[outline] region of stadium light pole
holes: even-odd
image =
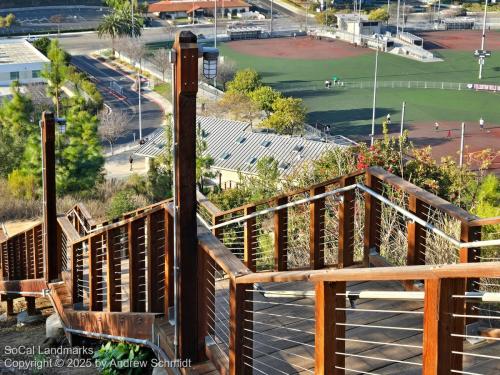
[[[485,45],[485,40],[486,34],[485,36],[486,28],[487,10],[488,4],[488,0],[486,0],[485,3],[482,32],[481,41],[481,51],[484,51]],[[480,56],[479,59],[479,79],[482,79],[482,75],[483,67],[485,60],[484,56]]]
[[[139,140],[142,140],[142,119],[141,86],[141,78],[140,74],[141,70],[141,62],[139,58],[139,71],[137,72],[138,82],[138,109],[139,115],[138,113],[139,127]],[[131,22],[132,28],[131,30],[132,38],[135,38],[134,23],[134,9],[133,0],[131,0],[130,4],[131,6]]]
[[[271,0],[270,15],[270,34],[272,37],[273,29],[273,5],[274,1],[272,0]]]
[[[465,122],[462,122],[461,127],[461,136],[460,151],[460,155],[459,166],[462,167],[463,165],[463,160],[464,142],[465,126]]]
[[[376,37],[377,41],[377,45],[375,61],[374,83],[373,99],[372,110],[372,125],[370,137],[371,137],[371,146],[375,145],[374,144],[375,123],[376,107],[376,97],[377,85],[378,65],[379,45],[378,41],[379,39],[380,38]]]
[[[396,29],[396,37],[399,33],[399,29],[400,15],[400,0],[398,0],[397,5],[397,12]]]
[[[217,45],[217,0],[214,0],[214,46],[216,49]]]

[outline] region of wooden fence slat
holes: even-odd
[[[77,244],[71,244],[71,282],[72,304],[74,305],[83,302],[83,296],[79,295],[78,290],[78,281],[83,279],[83,269],[79,269],[78,263],[83,263],[83,258],[81,252],[79,255],[77,252]]]
[[[251,375],[253,372],[252,364],[253,366],[253,339],[251,334],[248,330],[253,330],[253,325],[251,322],[253,319],[251,311],[253,310],[252,302],[245,302],[253,300],[251,294],[245,290],[254,288],[252,284],[235,284],[233,279],[230,283],[229,310],[230,317],[229,321],[230,327],[229,350],[229,375]]]
[[[407,226],[407,240],[408,244],[407,255],[407,265],[424,265],[425,263],[426,251],[425,253],[426,245],[426,231],[424,227],[415,221],[408,221]],[[409,197],[409,211],[416,215],[417,217],[425,219],[425,207],[424,203],[414,195],[412,193]],[[404,281],[405,289],[410,290],[414,288],[413,281]]]
[[[256,240],[255,232],[256,218],[250,218],[245,221],[244,226],[244,263],[252,272],[256,272],[255,242]],[[244,209],[244,216],[249,215],[256,212],[256,207],[252,205],[253,206],[246,206]]]
[[[147,217],[147,236],[148,240],[147,247],[147,263],[148,281],[147,285],[148,301],[148,312],[162,313],[165,310],[160,295],[160,281],[161,271],[164,266],[161,261],[163,251],[165,247],[164,244],[165,226],[163,221],[165,216],[164,209],[153,213]]]
[[[107,278],[107,309],[111,312],[118,312],[122,311],[122,304],[120,301],[121,297],[119,293],[121,286],[121,263],[120,256],[116,256],[117,245],[120,245],[120,234],[121,228],[114,228],[106,232],[106,258],[107,270],[106,274]]]
[[[99,294],[98,288],[99,286],[98,282],[101,275],[101,271],[98,262],[98,256],[97,252],[98,248],[98,241],[100,236],[94,236],[89,239],[88,263],[89,265],[88,269],[89,279],[89,310],[94,311],[98,311],[102,310],[102,300]]]
[[[138,229],[138,221],[132,221],[128,223],[128,236],[129,276],[129,296],[130,312],[140,312],[139,291],[139,260]]]
[[[335,353],[341,353],[345,352],[345,341],[341,340],[345,335],[345,326],[337,323],[345,323],[345,311],[338,308],[345,308],[345,296],[340,294],[346,292],[346,282],[326,282],[320,281],[315,284],[316,299],[315,308],[315,375],[342,375],[345,371],[336,367],[345,367],[345,356]]]
[[[324,240],[325,218],[325,198],[321,198],[310,202],[310,227],[309,231],[310,267],[312,269],[320,269],[324,267]],[[311,197],[325,192],[325,186],[320,186],[311,189],[310,194]]]
[[[457,354],[453,354],[453,351],[463,352],[463,337],[452,337],[451,334],[464,335],[464,318],[458,317],[453,317],[452,314],[464,314],[465,309],[463,299],[451,297],[456,294],[462,294],[464,289],[465,283],[464,279],[429,279],[425,281],[424,320],[423,347],[423,375],[447,375],[451,373],[451,370],[462,371],[462,356]]]
[[[165,274],[164,283],[164,310],[167,317],[170,309],[169,308],[174,305],[174,240],[173,242],[174,236],[173,218],[166,208],[164,212],[165,218],[165,242],[164,246],[165,258],[164,270]]]
[[[364,257],[363,262],[365,267],[369,267],[369,257],[371,252],[379,253],[380,245],[380,218],[381,204],[379,200],[367,193],[365,193],[365,208],[364,241]],[[376,192],[380,194],[382,190],[381,181],[370,173],[370,169],[368,169],[365,176],[365,185]]]
[[[460,240],[464,242],[472,242],[481,240],[481,227],[472,227],[465,222],[461,222],[461,227]],[[476,263],[480,262],[481,248],[460,248],[459,253],[460,263]],[[479,290],[480,284],[479,286],[480,279],[476,278],[466,278],[465,291],[474,291]],[[477,306],[477,303],[471,302],[466,302],[466,310],[468,315],[474,315],[474,306]],[[477,319],[468,317],[467,320],[467,324],[472,324]]]
[[[288,228],[288,209],[284,208],[274,212],[274,269],[277,271],[283,271],[287,270],[287,242],[288,238],[287,234]],[[285,205],[288,201],[288,197],[281,197],[276,200],[276,206]]]
[[[344,192],[342,201],[339,205],[338,209],[339,221],[338,264],[338,268],[344,268],[353,265],[354,261],[354,239],[355,197],[355,190],[351,190]],[[352,177],[341,178],[340,187],[344,187],[356,183],[356,177]]]

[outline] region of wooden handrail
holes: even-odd
[[[198,237],[199,247],[209,255],[219,266],[232,278],[240,277],[252,273],[250,269],[245,266],[241,261],[208,230],[200,224],[198,226]]]
[[[433,207],[439,209],[449,215],[461,221],[469,222],[478,219],[478,217],[451,203],[417,186],[387,171],[380,167],[370,167],[368,169],[369,173],[380,180],[414,196],[420,200]]]
[[[220,215],[223,211],[221,210],[214,204],[203,194],[201,192],[197,191],[196,193],[197,199],[199,205],[206,209],[211,216],[216,216]]]
[[[106,226],[99,229],[87,235],[80,238],[76,241],[71,244],[76,244],[82,242],[87,241],[94,236],[102,234],[111,229],[125,225],[134,220],[143,218],[147,216],[164,208],[163,206],[157,206],[150,210],[151,211],[144,212],[136,216],[134,216]]]
[[[500,225],[500,216],[495,216],[497,217],[482,218],[476,219],[468,223],[469,226],[474,227],[479,226],[496,225]]]
[[[61,229],[67,237],[68,243],[72,243],[77,241],[81,238],[79,234],[66,216],[62,216],[57,218],[58,222],[58,223]]]
[[[319,281],[373,281],[378,280],[382,281],[391,280],[421,280],[443,278],[468,278],[491,277],[500,277],[500,262],[484,262],[486,263],[462,264],[458,264],[434,266],[425,265],[419,266],[386,267],[380,268],[351,268],[296,271],[269,272],[253,273],[236,278],[236,283],[240,283],[247,284],[252,283],[302,281],[310,281],[314,282]]]
[[[27,232],[31,231],[37,227],[44,224],[43,223],[42,221],[39,221],[20,232],[16,233],[12,235],[6,235],[3,240],[0,240],[0,244],[12,239],[13,239],[19,236],[24,236]]]
[[[271,198],[265,199],[250,203],[244,205],[239,207],[222,211],[219,214],[219,216],[227,215],[241,211],[248,207],[253,206],[260,206],[258,205],[273,203],[277,200],[309,192],[311,190],[328,186],[334,184],[338,184],[343,178],[356,177],[364,174],[366,172],[364,171],[358,171],[342,176],[336,177],[332,179],[310,186],[306,188],[302,188],[289,192],[278,195]]]

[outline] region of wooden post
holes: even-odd
[[[139,261],[138,228],[137,221],[130,221],[128,224],[128,233],[129,245],[128,249],[129,263],[129,294],[130,312],[140,312],[142,303],[139,300]]]
[[[410,220],[407,224],[407,239],[408,243],[407,256],[407,265],[424,265],[426,253],[425,254],[426,242],[426,231],[424,227],[418,223]],[[425,207],[423,202],[414,195],[409,195],[409,211],[411,212],[420,218],[424,218],[424,211]],[[412,280],[403,282],[407,290],[412,290],[414,287]]]
[[[288,213],[288,209],[284,208],[274,212],[274,267],[275,271],[283,271],[287,270],[287,249]],[[284,205],[284,204],[288,203],[288,197],[282,197],[277,199],[276,200],[276,206]]]
[[[461,231],[460,238],[462,242],[472,242],[481,240],[481,227],[471,226],[465,222],[461,222]],[[480,262],[481,250],[480,248],[460,248],[459,253],[460,263],[473,263]],[[466,278],[465,291],[472,291],[479,290],[479,279]],[[467,302],[466,307],[467,315],[474,315],[473,307],[478,305],[472,302]],[[475,322],[476,318],[467,318],[467,324]]]
[[[380,251],[380,241],[381,207],[380,201],[379,201],[368,193],[365,193],[365,214],[364,237],[364,257],[363,261],[365,267],[369,267],[369,261],[370,253],[374,252],[379,253]],[[370,169],[367,169],[365,177],[365,185],[377,193],[381,193],[382,188],[380,180],[378,179],[370,173]]]
[[[252,317],[253,306],[253,302],[245,302],[252,300],[251,292],[246,291],[254,288],[252,284],[237,284],[232,280],[230,281],[229,320],[230,327],[229,350],[229,375],[251,375],[253,372],[252,366],[253,360],[253,348],[252,333],[248,331],[253,329]]]
[[[78,255],[76,249],[77,244],[71,244],[71,278],[72,300],[73,305],[83,302],[83,296],[79,295],[78,290],[78,281],[83,279],[83,267],[79,268],[79,262],[82,267],[83,265],[83,259],[82,254]]]
[[[245,221],[244,226],[244,263],[252,272],[256,272],[256,267],[255,244],[256,239],[255,232],[256,218],[250,218]],[[254,205],[245,207],[244,212],[245,216],[256,212],[256,208]]]
[[[39,278],[43,277],[43,268],[44,270],[43,264],[41,264],[40,259],[43,259],[44,254],[43,251],[44,236],[43,235],[43,225],[35,226],[33,240],[35,263],[34,261],[35,267],[35,278]]]
[[[57,255],[57,223],[56,200],[55,160],[55,120],[53,112],[43,112],[41,125],[42,129],[42,160],[43,166],[42,170],[44,206],[43,205],[44,228],[43,226],[44,234],[43,248],[44,254],[44,274],[45,280],[49,282],[54,280],[59,279],[59,275]]]
[[[7,296],[5,300],[6,300],[6,314],[7,316],[11,316],[15,315],[14,312],[14,298]]]
[[[339,231],[338,254],[338,268],[345,268],[353,265],[354,261],[354,246],[355,200],[355,190],[350,190],[345,192],[344,192],[342,201],[339,205],[338,211],[339,213]],[[345,187],[356,183],[356,177],[343,177],[340,182],[340,187]]]
[[[345,352],[345,341],[339,339],[345,338],[345,326],[337,323],[345,323],[346,318],[345,311],[337,308],[345,308],[345,296],[340,294],[346,292],[346,282],[332,282],[318,281],[315,286],[316,295],[315,316],[315,375],[344,375],[344,370],[335,367],[345,367],[345,356],[337,353],[341,353]]]
[[[36,304],[36,302],[35,297],[25,297],[25,301],[26,301],[28,315],[37,315]]]
[[[98,311],[102,310],[102,301],[99,296],[99,291],[97,290],[99,286],[98,280],[101,274],[98,263],[97,255],[97,251],[98,243],[99,236],[93,236],[88,240],[89,248],[88,254],[89,258],[88,262],[89,266],[88,270],[89,280],[89,310],[94,311]]]
[[[115,254],[120,245],[120,231],[123,229],[119,227],[106,231],[106,250],[107,270],[106,274],[107,278],[107,309],[111,312],[118,312],[122,310],[122,304],[119,300],[121,299],[119,294],[121,287],[121,265],[120,256],[116,257]]]
[[[174,46],[176,53],[175,76],[175,128],[176,140],[175,165],[177,220],[177,239],[179,259],[179,313],[178,317],[179,331],[179,354],[181,359],[190,359],[196,362],[201,356],[202,349],[198,345],[198,325],[192,323],[198,320],[197,292],[198,262],[196,207],[197,203],[196,196],[196,97],[198,89],[198,47],[196,35],[189,31],[182,31],[177,34]]]
[[[464,335],[464,318],[458,317],[453,317],[452,314],[464,314],[464,305],[462,300],[451,297],[455,294],[462,294],[464,289],[465,282],[464,279],[453,279],[429,279],[425,281],[424,320],[423,347],[423,375],[447,375],[451,373],[451,370],[462,371],[462,356],[451,352],[456,351],[463,352],[463,337],[453,337],[452,334]]]
[[[310,252],[310,269],[320,269],[324,267],[324,240],[325,218],[325,197],[311,202],[310,203],[310,242],[309,246]],[[312,188],[309,195],[312,197],[321,194],[325,192],[325,186]]]

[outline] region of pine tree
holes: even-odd
[[[91,189],[102,177],[104,160],[100,142],[97,132],[97,118],[93,116],[77,107],[70,109],[67,119],[66,133],[61,136],[65,139],[61,141],[62,147],[59,157],[59,163],[56,176],[59,194],[63,194],[69,192],[77,192]]]
[[[62,86],[63,86],[67,79],[68,71],[66,56],[65,52],[60,48],[58,40],[54,38],[51,42],[49,47],[47,56],[50,61],[50,63],[46,65],[42,72],[42,76],[48,80],[47,92],[53,99],[56,109],[56,116],[59,117],[60,113],[60,107]]]
[[[19,84],[16,80],[11,86],[12,99],[8,100],[4,100],[0,107],[0,153],[1,157],[0,170],[0,176],[5,177],[15,169],[19,167],[27,140],[32,134],[37,132],[38,126],[35,126],[31,120],[33,113],[33,106],[31,100],[21,93],[19,88]]]

